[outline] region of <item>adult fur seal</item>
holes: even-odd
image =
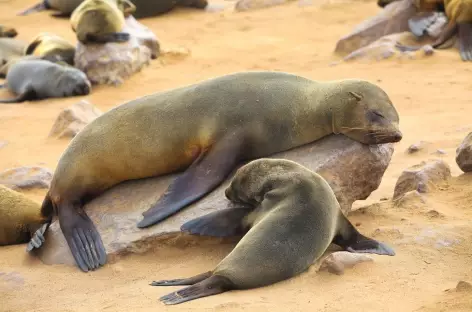
[[[128,15],[135,11],[135,7],[131,2],[124,0],[86,0],[75,9],[70,18],[72,28],[76,34],[78,40],[84,44],[90,43],[125,42],[129,40],[130,34],[122,31],[125,25],[125,14]]]
[[[141,18],[150,17],[161,15],[171,11],[172,10],[177,7],[186,7],[198,9],[205,9],[209,5],[207,0],[163,0],[159,1],[139,0],[135,0],[131,1],[136,5],[136,11],[132,15],[137,19]]]
[[[22,194],[6,187],[0,184],[0,246],[4,245],[19,244],[29,242],[32,233],[45,222],[40,212],[41,205],[31,200]],[[38,236],[32,241],[35,245],[38,238],[43,242],[45,237]]]
[[[15,28],[10,27],[2,25],[0,25],[0,37],[13,38],[17,36],[18,34]]]
[[[16,58],[20,57],[24,55],[24,50],[27,44],[24,42],[15,38],[0,38],[0,64],[4,64],[13,59]]]
[[[71,142],[59,161],[54,174],[49,191],[43,202],[42,212],[51,222],[53,215],[58,215],[60,226],[75,259],[80,268],[85,271],[96,268],[106,262],[106,255],[99,233],[83,209],[85,203],[115,185],[124,181],[162,175],[185,170],[181,175],[172,182],[163,196],[146,212],[138,227],[148,227],[170,216],[206,195],[222,183],[240,162],[269,155],[309,143],[333,133],[342,133],[355,140],[367,144],[375,144],[401,141],[402,135],[398,128],[399,116],[388,96],[381,88],[369,82],[360,80],[350,80],[319,82],[295,75],[281,72],[243,72],[226,75],[191,85],[142,97],[112,109],[88,124]]]
[[[444,11],[448,19],[448,23],[436,41],[431,45],[435,50],[441,46],[454,36],[458,34],[460,56],[463,61],[472,61],[472,0],[414,0],[415,4],[420,12]],[[404,51],[416,51],[422,47],[414,47],[399,45],[398,48]]]
[[[45,60],[27,60],[20,60],[10,67],[6,76],[7,84],[0,87],[7,86],[11,91],[17,94],[17,98],[0,100],[0,103],[17,103],[30,100],[39,100],[54,97],[64,97],[90,94],[91,84],[83,72],[75,68],[61,65]]]
[[[280,159],[258,159],[247,164],[239,169],[225,192],[227,198],[235,203],[242,204],[248,208],[232,208],[218,211],[190,221],[182,226],[182,230],[189,231],[193,234],[223,236],[230,236],[241,233],[245,227],[251,227],[230,254],[219,263],[214,270],[188,278],[153,282],[151,286],[193,285],[159,298],[166,304],[177,304],[235,289],[246,289],[266,286],[295,276],[307,270],[311,264],[322,256],[332,242],[351,252],[369,253],[394,256],[395,252],[389,246],[360,234],[343,214],[334,193],[328,183],[318,174],[292,161]]]
[[[52,10],[59,11],[50,15],[57,17],[67,17],[85,0],[43,0],[42,2],[38,3],[31,7],[17,14],[23,16],[28,15],[32,13],[47,10]]]
[[[73,45],[63,38],[52,33],[42,32],[32,39],[25,49],[24,55],[32,55],[40,57],[45,60],[49,60],[53,62],[64,62],[72,66],[74,65],[75,46]]]

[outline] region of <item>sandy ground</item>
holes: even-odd
[[[231,249],[232,245],[219,245],[184,248],[180,246],[160,248],[146,254],[128,256],[95,272],[84,274],[74,267],[45,265],[25,254],[24,245],[0,248],[0,311],[281,311],[472,311],[472,294],[444,290],[452,288],[461,280],[472,282],[472,207],[472,177],[464,176],[425,198],[425,202],[417,201],[394,207],[388,202],[352,213],[350,220],[359,224],[360,231],[390,244],[398,252],[395,257],[374,256],[375,263],[364,263],[338,276],[312,269],[297,277],[271,286],[253,290],[229,292],[176,306],[164,306],[157,298],[177,288],[153,287],[147,286],[152,280],[190,276],[213,268]],[[361,62],[329,66],[336,59],[332,54],[336,41],[364,19],[379,12],[374,1],[353,1],[348,5],[328,2],[317,5],[299,7],[296,2],[263,10],[243,13],[207,13],[181,9],[164,16],[140,21],[155,32],[164,47],[188,47],[192,54],[186,59],[167,64],[156,61],[118,88],[103,86],[97,87],[85,98],[104,111],[135,97],[237,71],[250,70],[277,70],[290,72],[321,80],[349,78],[363,78],[376,82],[387,91],[397,108],[404,137],[396,147],[395,153],[380,187],[369,199],[373,201],[392,196],[396,179],[406,167],[430,158],[442,158],[450,164],[454,177],[462,174],[454,161],[455,149],[466,134],[472,130],[470,101],[472,64],[463,63],[456,50],[440,51],[433,57],[420,60],[391,60],[374,63]],[[0,141],[7,141],[8,145],[0,150],[0,170],[18,166],[41,165],[53,169],[68,142],[46,139],[58,112],[80,99],[70,98],[0,106]],[[16,12],[32,4],[32,0],[0,1],[0,23],[17,27],[20,39],[28,40],[40,31],[49,31],[75,41],[68,20],[54,19],[46,12],[23,17],[15,16]],[[421,140],[433,143],[427,150],[414,155],[405,154],[406,147]],[[34,191],[26,195],[41,202],[44,191]],[[445,155],[432,154],[437,149],[444,149]]]

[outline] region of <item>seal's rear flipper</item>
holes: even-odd
[[[54,209],[52,201],[48,192],[43,201],[40,212],[42,218],[45,223],[38,228],[35,232],[33,228],[29,231],[34,232],[26,248],[27,252],[29,252],[36,248],[40,248],[45,240],[44,235],[47,230],[51,224],[54,212]]]
[[[29,252],[34,249],[36,248],[40,248],[44,242],[45,240],[44,235],[50,224],[51,223],[44,223],[39,229],[35,231],[29,242],[28,242],[26,250]]]
[[[458,30],[459,48],[461,57],[463,61],[472,61],[472,23],[460,23],[462,24],[458,24]]]
[[[6,99],[0,100],[0,103],[10,104],[15,103],[19,103],[30,100],[34,99],[36,94],[32,89],[28,89],[23,93],[19,95],[15,98],[10,99]]]
[[[87,34],[86,36],[86,40],[87,42],[100,43],[117,42],[117,43],[121,42],[125,42],[129,41],[130,37],[130,33],[119,32],[115,32],[117,33],[110,33],[101,35],[97,35]]]
[[[254,208],[231,208],[210,213],[201,217],[188,221],[181,226],[181,231],[195,235],[212,236],[219,237],[238,236],[243,235],[246,231],[245,227],[243,223],[243,218],[249,214]]]
[[[178,177],[170,184],[163,196],[149,209],[143,213],[144,218],[136,225],[140,228],[144,228],[156,224],[203,197],[221,184],[234,168],[239,161],[239,157],[241,150],[241,139],[236,138],[232,139],[228,138],[217,142],[209,151],[201,153],[193,163]]]
[[[61,203],[58,208],[58,212],[61,229],[68,244],[72,254],[77,264],[82,271],[86,272],[90,270],[93,270],[106,263],[106,251],[100,236],[93,223],[88,216],[78,204],[66,203]]]
[[[202,281],[212,276],[212,272],[210,271],[203,273],[189,278],[181,279],[168,280],[154,281],[149,285],[153,286],[176,286],[189,285],[193,285]]]
[[[161,297],[160,301],[167,305],[173,305],[178,304],[192,300],[222,293],[229,290],[234,289],[234,287],[230,281],[227,278],[219,276],[211,276],[211,277],[200,282],[194,285],[184,288],[180,290]]]
[[[17,15],[20,16],[25,16],[35,12],[38,12],[50,9],[50,7],[47,2],[47,0],[42,1],[42,2],[35,5],[34,6],[23,11],[18,13]]]
[[[338,220],[338,231],[337,235],[333,238],[333,243],[338,245],[346,250],[350,252],[363,253],[369,253],[374,254],[394,256],[396,252],[390,247],[385,244],[364,236],[365,235],[360,234],[357,230],[341,212]]]

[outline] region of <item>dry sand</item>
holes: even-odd
[[[149,287],[148,283],[156,279],[184,277],[212,269],[231,249],[231,245],[220,245],[193,247],[167,246],[146,254],[128,256],[95,272],[84,274],[76,268],[60,265],[48,266],[26,255],[24,245],[0,248],[0,311],[7,311],[294,311],[472,311],[472,293],[448,291],[461,280],[472,282],[472,177],[466,176],[427,196],[425,204],[417,201],[398,207],[385,203],[351,215],[350,219],[359,225],[360,231],[392,245],[398,254],[394,257],[374,256],[376,262],[361,264],[339,276],[311,269],[305,274],[271,286],[253,290],[229,292],[176,306],[164,306],[157,298],[179,287]],[[472,65],[462,62],[456,50],[439,51],[433,57],[420,60],[389,60],[376,63],[357,62],[330,67],[329,63],[337,59],[332,54],[336,41],[364,19],[379,12],[374,1],[353,1],[347,4],[333,3],[300,7],[296,2],[263,10],[236,14],[228,12],[208,13],[181,9],[164,16],[140,21],[155,32],[164,47],[181,46],[191,49],[191,57],[163,65],[156,61],[118,88],[98,86],[85,98],[104,111],[138,96],[187,84],[236,71],[251,70],[277,70],[290,72],[321,80],[349,78],[363,78],[376,82],[387,91],[399,111],[404,138],[397,146],[393,158],[380,187],[368,200],[392,197],[394,184],[404,168],[426,159],[440,157],[450,164],[454,177],[462,174],[454,160],[455,149],[466,134],[472,130],[470,101]],[[0,170],[18,166],[41,165],[54,169],[67,141],[48,140],[47,136],[58,113],[80,98],[71,98],[0,106],[0,139],[9,143],[0,150]],[[40,31],[50,31],[75,41],[68,20],[51,18],[48,11],[21,18],[14,13],[32,4],[34,0],[0,1],[0,20],[2,24],[14,25],[19,32],[18,38],[28,40]],[[412,155],[405,154],[406,147],[421,140],[433,143],[428,150]],[[44,191],[27,192],[29,197],[41,201]],[[437,148],[445,150],[445,155],[432,155]],[[439,211],[439,216],[427,212],[431,210]]]

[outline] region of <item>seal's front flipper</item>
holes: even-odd
[[[187,232],[194,235],[198,235],[219,237],[238,236],[243,235],[247,230],[243,223],[243,220],[254,208],[231,208],[218,211],[216,211],[195,219],[193,219],[183,224],[181,227],[181,232]]]
[[[106,34],[98,35],[87,34],[86,38],[87,42],[101,43],[116,42],[118,43],[123,42],[127,42],[130,38],[130,33],[118,32],[116,33],[110,33]]]
[[[59,214],[58,215],[61,229],[68,244],[72,254],[77,264],[82,271],[86,272],[90,270],[93,270],[106,263],[106,251],[100,236],[93,223],[88,216],[78,204],[59,204],[58,210]]]
[[[35,98],[36,93],[31,89],[26,89],[25,92],[19,95],[15,98],[10,99],[6,99],[0,100],[0,103],[10,104],[15,103],[20,103],[25,101],[32,100]]]
[[[364,236],[365,235],[360,234],[357,230],[341,212],[338,221],[338,232],[332,242],[350,252],[365,253],[394,256],[396,252],[390,247],[385,244]]]
[[[56,12],[49,15],[55,18],[60,18],[65,19],[70,17],[71,15],[70,13]]]
[[[164,280],[158,281],[154,281],[149,285],[154,286],[176,286],[189,285],[193,285],[202,281],[210,277],[211,277],[212,273],[213,272],[209,271],[189,278],[182,279]]]
[[[206,152],[202,152],[192,164],[179,176],[170,184],[163,196],[149,209],[143,213],[144,218],[136,225],[140,228],[144,228],[152,225],[174,214],[183,208],[189,205],[203,197],[221,184],[239,162],[241,151],[241,139],[228,139],[219,141]]]
[[[44,0],[44,1],[35,5],[34,6],[23,11],[18,13],[17,15],[20,16],[25,16],[35,12],[38,12],[46,10],[50,8],[47,2],[47,0]]]
[[[463,61],[472,61],[472,23],[460,23],[462,24],[458,24],[458,32],[459,48],[461,57]]]
[[[234,289],[233,285],[227,278],[219,276],[211,276],[211,277],[200,282],[196,284],[177,291],[161,297],[160,301],[167,305],[173,305],[178,304],[192,300],[222,293],[229,290]]]

